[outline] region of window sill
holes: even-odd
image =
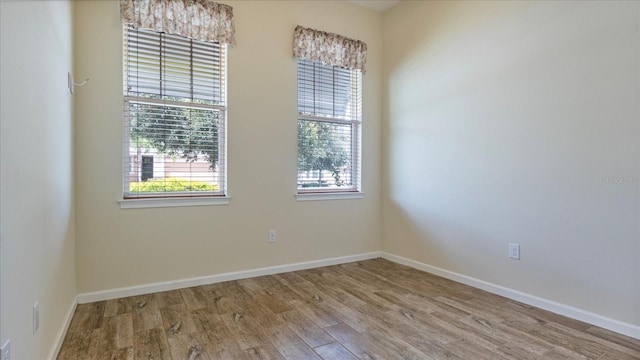
[[[124,199],[119,201],[121,209],[146,208],[178,207],[195,206],[206,206],[225,205],[229,204],[230,197],[226,196],[222,197],[202,197],[180,198],[170,198]]]
[[[310,201],[333,200],[361,199],[364,197],[364,193],[360,192],[330,192],[326,193],[300,193],[296,194],[296,201]]]

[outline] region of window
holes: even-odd
[[[148,198],[163,198],[225,195],[226,161],[225,151],[226,91],[226,45],[214,42],[205,42],[148,30],[136,29],[129,25],[124,30],[124,155],[123,178],[125,199]]]
[[[362,112],[361,81],[361,70],[328,65],[308,60],[297,59],[298,150],[297,158],[298,166],[298,193],[345,192],[360,192],[360,133]]]

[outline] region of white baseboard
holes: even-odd
[[[366,253],[333,258],[310,261],[276,266],[205,276],[150,284],[120,288],[102,291],[79,294],[76,301],[81,304],[119,298],[172,290],[221,282],[294,271],[334,265],[377,258],[381,257],[381,252]]]
[[[395,255],[386,252],[382,252],[381,257],[390,261],[394,262],[427,272],[492,293],[533,306],[561,315],[565,316],[597,326],[631,337],[636,339],[640,339],[640,326],[633,325],[580,309],[508,288],[447,270],[410,259]]]
[[[69,308],[65,317],[65,321],[63,325],[58,332],[54,340],[53,346],[48,359],[52,360],[56,360],[59,354],[60,350],[62,346],[67,332],[70,325],[78,303],[77,301],[77,297],[75,297],[72,302],[71,306]]]
[[[633,338],[640,339],[640,327],[570,306],[471,277],[406,258],[385,252],[372,252],[361,254],[282,265],[213,275],[172,281],[79,294],[76,302],[80,304],[172,290],[221,282],[307,269],[365,260],[381,257],[390,261],[405,265],[492,293],[533,306],[610,330]],[[67,321],[63,331],[59,332],[53,355],[57,355],[74,312],[76,303],[75,302],[67,315]]]

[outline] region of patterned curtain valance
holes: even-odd
[[[224,44],[235,45],[233,20],[233,8],[228,5],[216,3],[210,0],[120,0],[121,18],[134,27],[183,36],[191,39],[212,42],[219,42]]]
[[[364,73],[366,72],[365,63],[366,63],[367,45],[362,41],[350,39],[340,35],[297,26],[294,33],[294,37],[293,54],[295,58],[321,62],[326,65],[338,66],[353,69],[359,69]]]

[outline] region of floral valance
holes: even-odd
[[[364,74],[366,70],[365,68],[367,49],[367,44],[361,41],[350,39],[340,35],[297,26],[294,33],[294,37],[293,54],[295,58],[306,60],[317,61],[327,65],[338,66],[354,69],[360,69]]]
[[[235,45],[233,19],[233,8],[228,5],[216,3],[210,0],[120,0],[121,15],[124,21],[131,24],[136,28],[140,28],[182,36],[197,40]]]

